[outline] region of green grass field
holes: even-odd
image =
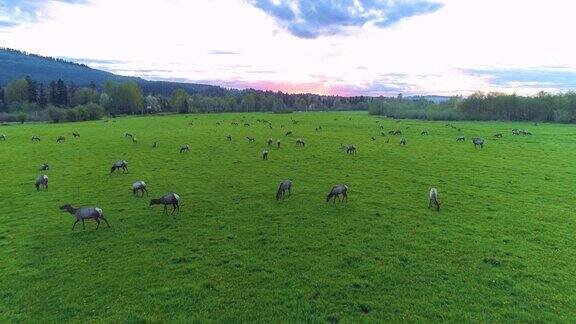
[[[121,118],[108,122],[0,126],[8,140],[0,142],[0,322],[154,322],[163,321],[270,322],[493,321],[510,322],[570,322],[576,317],[576,222],[575,218],[576,176],[576,127],[568,125],[466,122],[456,123],[467,142],[456,143],[458,131],[445,126],[446,122],[395,121],[359,113],[296,113],[292,114],[225,114]],[[58,208],[63,204],[100,206],[113,227],[96,229],[94,221],[71,231],[73,217]],[[165,216],[160,206],[149,208],[148,201],[171,191],[181,194],[181,214]],[[325,203],[325,197],[333,184],[349,184],[349,203]],[[33,184],[42,162],[49,163],[50,190],[37,192]],[[287,178],[293,181],[292,195],[279,203],[274,199],[278,183]],[[133,198],[130,185],[140,179],[149,184],[150,197]],[[440,213],[428,208],[428,190],[436,185],[443,205]],[[388,130],[399,127],[407,140],[407,147],[399,146],[400,137],[381,136],[377,120]],[[271,148],[268,162],[260,158],[268,137],[282,139],[281,149]],[[109,174],[111,164],[120,158],[129,161],[129,174]],[[339,144],[355,144],[359,150],[355,156],[342,153]],[[471,137],[482,136],[487,141],[483,150],[473,148]],[[511,128],[528,128],[533,136],[511,136]],[[138,145],[123,137],[125,131],[136,134]],[[178,154],[180,144],[190,144],[190,153]],[[294,141],[301,136],[306,142],[306,148],[297,148]],[[267,119],[275,126],[272,130],[256,119]],[[29,140],[34,133],[43,139],[37,144]],[[55,143],[59,134],[68,138],[63,144]],[[80,131],[80,140],[72,139],[72,130]],[[492,139],[495,132],[504,132],[503,139]],[[256,142],[250,145],[244,136],[255,136]],[[294,136],[284,137],[287,129],[293,130]],[[430,136],[419,135],[426,128]]]

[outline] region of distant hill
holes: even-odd
[[[135,77],[123,76],[104,71],[91,68],[83,64],[75,63],[59,59],[31,54],[12,49],[0,48],[0,84],[5,85],[14,80],[28,76],[39,82],[47,84],[54,80],[61,79],[67,83],[72,82],[79,86],[88,86],[92,82],[100,87],[105,81],[110,80],[116,82],[135,81],[140,85],[145,93],[153,93],[168,96],[176,89],[183,89],[192,95],[197,94],[213,96],[223,96],[231,92],[230,90],[217,86],[198,84],[161,81],[150,81]]]

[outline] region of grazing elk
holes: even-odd
[[[456,141],[459,142],[464,142],[465,140],[465,136],[460,136],[458,137],[457,137]]]
[[[377,139],[375,137],[371,137],[371,140],[374,141]]]
[[[305,143],[303,139],[299,138],[296,141],[297,146],[305,147]]]
[[[97,207],[84,207],[76,208],[69,204],[66,204],[60,207],[61,210],[66,211],[74,216],[75,216],[76,220],[73,225],[72,230],[73,232],[76,225],[79,221],[82,221],[83,229],[85,229],[85,225],[84,221],[88,219],[94,219],[97,223],[96,229],[98,229],[100,225],[100,220],[103,220],[110,229],[110,225],[104,216],[102,209]]]
[[[33,141],[40,141],[40,138],[38,136],[34,135],[33,135],[31,139]]]
[[[179,205],[180,196],[176,193],[169,193],[157,199],[151,199],[149,206],[158,205],[162,204],[164,207],[163,211],[167,214],[167,206],[170,205],[174,208],[173,209],[171,215],[172,215],[177,209],[179,214],[180,210]]]
[[[267,145],[270,146],[273,144],[273,139],[271,138],[270,137],[267,141]]]
[[[264,151],[263,149],[262,156],[263,160],[268,160],[269,151],[266,148]]]
[[[336,198],[340,198],[342,202],[345,199],[347,203],[347,194],[348,186],[344,184],[341,185],[338,185],[333,187],[328,195],[327,194],[326,202],[329,202],[332,198],[334,203],[336,202]]]
[[[405,138],[401,138],[400,143],[400,145],[405,146],[406,144],[407,143]]]
[[[493,136],[497,138],[502,138],[503,136],[503,134],[501,133],[497,133]]]
[[[76,131],[75,130],[72,134],[74,138],[80,138],[80,134]]]
[[[280,149],[281,145],[281,141],[279,140],[277,140],[277,148]]]
[[[438,199],[438,194],[437,189],[433,187],[433,188],[430,189],[429,196],[429,206],[428,208],[432,207],[432,205],[435,205],[438,212],[440,209],[440,203]]]
[[[127,163],[125,160],[119,160],[115,162],[111,168],[111,172],[109,173],[112,173],[118,170],[122,169],[124,173],[125,172],[128,172]]]
[[[475,137],[472,142],[473,142],[475,149],[478,145],[482,149],[484,144],[484,140],[478,137]]]
[[[148,196],[147,185],[144,181],[138,181],[134,183],[133,183],[132,187],[133,195],[136,196],[138,192],[141,192],[142,197],[143,197],[145,192]]]
[[[285,133],[285,135],[286,137],[290,135],[292,135],[293,132],[290,130],[289,131]]]
[[[428,130],[425,130],[421,132],[421,135],[429,135],[429,134]]]
[[[251,143],[253,143],[255,141],[254,137],[248,136],[245,138]]]
[[[232,141],[232,136],[231,135],[227,135],[227,139],[228,141]]]
[[[49,170],[49,165],[46,163],[44,163],[40,165],[40,171],[45,171]]]
[[[348,154],[356,154],[356,147],[354,145],[350,144],[351,145],[345,145],[347,146],[341,145],[341,146],[346,152]]]
[[[152,147],[155,148],[159,147],[158,146],[158,142],[156,141],[154,142]]]
[[[185,144],[183,146],[182,144],[179,151],[180,153],[189,152],[190,148],[189,150],[189,145]]]
[[[57,143],[61,143],[61,142],[65,141],[65,137],[63,136],[59,136],[56,141]]]
[[[44,175],[39,175],[41,176],[38,176],[35,182],[35,186],[38,192],[43,186],[44,189],[48,189],[48,176]]]
[[[6,139],[6,135],[4,134],[0,134],[0,140],[1,140],[5,141]]]
[[[280,199],[284,200],[286,192],[287,190],[289,194],[291,194],[291,190],[292,182],[289,180],[285,180],[281,182],[277,191],[276,198],[276,200],[280,200]]]
[[[125,133],[125,137],[128,137],[133,138],[133,134],[129,133]]]

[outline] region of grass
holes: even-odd
[[[0,126],[9,139],[0,143],[0,219],[0,322],[193,322],[379,322],[383,321],[568,322],[576,317],[576,264],[574,203],[576,168],[576,129],[569,125],[466,122],[456,123],[467,137],[466,143],[455,143],[459,133],[442,122],[396,121],[359,113],[299,113],[291,114],[219,114],[131,118],[59,125],[47,124]],[[88,221],[86,230],[71,231],[73,218],[57,208],[64,203],[101,206],[113,228],[94,230],[96,224]],[[147,198],[133,198],[130,188],[135,180],[147,180],[152,198],[174,190],[182,197],[180,216],[163,216],[161,207],[149,208]],[[345,183],[350,186],[348,203],[325,203],[325,196],[334,184]],[[33,183],[42,162],[49,162],[50,190],[36,193]],[[292,195],[279,204],[274,198],[278,183],[287,177],[294,182]],[[408,146],[400,147],[398,137],[380,136],[377,120],[388,129],[402,128]],[[428,208],[428,189],[436,185],[443,205],[440,214]],[[282,148],[271,148],[269,161],[262,161],[261,154],[267,138],[281,138]],[[111,164],[118,159],[128,160],[130,173],[108,175]],[[340,144],[354,143],[359,150],[354,157],[339,151]],[[470,137],[479,135],[488,140],[483,150],[473,148]],[[528,128],[534,136],[511,136],[511,128]],[[189,154],[178,154],[181,143],[191,145]],[[133,132],[140,142],[134,145],[123,133]],[[306,148],[295,147],[297,136],[306,140]],[[272,130],[256,119],[268,119],[275,126]],[[39,144],[29,141],[33,133],[43,138]],[[65,143],[55,144],[59,134],[68,137]],[[70,134],[77,129],[82,137],[75,141]],[[504,132],[504,139],[492,139],[495,132]],[[422,129],[429,129],[430,136],[419,136]],[[249,135],[257,139],[252,145],[244,137]],[[292,138],[282,135],[289,129],[294,131]]]

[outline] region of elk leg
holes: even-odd
[[[177,204],[176,206],[176,204],[171,205],[173,206],[173,211],[172,209],[171,215],[173,215],[176,209]]]
[[[74,223],[72,229],[73,232],[76,225],[79,221],[79,219],[77,219]]]
[[[95,220],[97,223],[96,231],[99,227],[100,225],[100,220],[97,218],[95,218]]]
[[[101,219],[104,220],[104,221],[107,225],[109,229],[110,227],[110,226],[107,220],[102,216]]]
[[[82,219],[83,229],[84,231],[85,229],[85,224],[84,219]]]
[[[167,214],[167,206],[165,203],[164,207],[163,212]]]

